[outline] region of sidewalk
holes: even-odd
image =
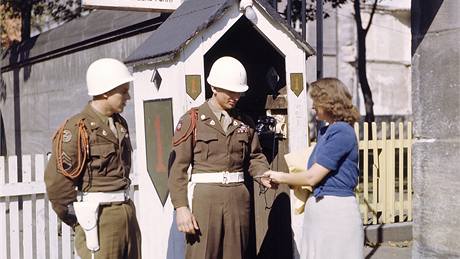
[[[411,259],[412,241],[397,242],[393,242],[389,241],[389,242],[382,243],[378,246],[373,247],[365,246],[364,251],[364,255],[365,259]]]

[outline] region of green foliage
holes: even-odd
[[[302,0],[292,0],[292,6],[291,17],[292,21],[302,20],[301,19]],[[306,21],[311,21],[315,20],[316,12],[316,1],[314,0],[309,1],[307,0],[306,7]],[[348,0],[323,0],[323,4],[327,4],[330,3],[330,5],[334,8],[339,8],[344,4],[348,2]],[[323,11],[324,18],[330,17],[329,16],[328,12]],[[287,16],[287,6],[283,14]]]
[[[44,28],[48,28],[54,24],[57,24],[69,21],[77,17],[79,17],[82,11],[81,0],[2,0],[0,4],[0,28],[2,33],[1,44],[2,48],[6,48],[13,43],[29,37],[31,35],[22,35],[25,33],[30,33],[31,29],[41,32]]]
[[[1,4],[4,8],[5,12],[12,17],[20,17],[24,10],[31,10],[32,17],[40,16],[45,15],[50,15],[54,20],[59,21],[63,21],[70,20],[78,16],[81,11],[81,1],[77,0],[4,0]]]
[[[54,20],[59,22],[62,21],[68,21],[73,19],[79,16],[81,12],[82,7],[81,6],[81,1],[69,0],[64,1],[60,0],[35,0],[36,3],[34,4],[33,15],[38,16],[47,15],[51,16]]]

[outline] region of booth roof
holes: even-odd
[[[233,0],[188,0],[183,3],[158,29],[153,32],[151,36],[123,61],[129,64],[142,64],[164,62],[172,59],[198,34],[207,28],[214,22],[223,16],[229,7],[238,1]],[[264,0],[255,0],[272,19],[275,22],[279,23],[285,29],[285,33],[290,34],[305,51],[307,53],[307,57],[315,53],[314,49],[306,42],[305,42],[297,32],[289,26],[283,18]]]

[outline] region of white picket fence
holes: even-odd
[[[44,175],[44,169],[46,165],[46,155],[24,155],[19,162],[17,156],[4,157],[0,157],[0,259],[69,259],[78,258],[74,251],[73,238],[73,232],[71,228],[65,224],[60,222],[53,210],[45,192]],[[137,196],[138,198],[136,176],[132,175],[131,196],[136,204]],[[18,170],[22,171],[22,181],[18,181]]]

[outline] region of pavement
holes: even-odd
[[[412,241],[407,241],[395,242],[389,241],[387,242],[381,243],[377,245],[371,246],[365,246],[364,251],[364,255],[365,259],[411,259]]]

